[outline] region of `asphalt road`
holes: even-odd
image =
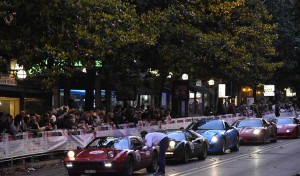
[[[276,143],[272,143],[264,145],[242,145],[239,151],[230,153],[228,150],[225,155],[208,155],[207,159],[203,161],[199,161],[196,159],[192,159],[188,164],[182,164],[172,161],[168,161],[166,169],[168,176],[193,176],[197,175],[206,176],[294,176],[300,173],[300,139],[288,139],[280,140]],[[52,163],[50,166],[37,169],[28,173],[18,173],[18,175],[43,176],[68,176],[67,171],[59,161],[56,161],[56,163]],[[135,172],[135,176],[146,176],[153,175],[147,173],[145,169]]]

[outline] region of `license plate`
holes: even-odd
[[[88,174],[96,173],[96,170],[85,170],[85,173],[90,173]]]

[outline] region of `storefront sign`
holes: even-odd
[[[217,97],[221,98],[226,97],[226,92],[225,94],[226,88],[226,84],[219,84],[219,88],[218,93],[219,96]]]
[[[0,85],[5,85],[16,86],[17,84],[17,83],[14,77],[13,77],[8,74],[3,74],[2,72],[0,79]]]
[[[264,85],[264,96],[275,96],[275,86],[273,85]]]

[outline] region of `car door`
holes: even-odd
[[[273,126],[268,122],[266,120],[262,119],[262,121],[263,125],[267,132],[267,134],[269,139],[272,138],[272,134],[276,133],[275,132],[275,130]]]
[[[198,156],[200,154],[202,146],[201,140],[197,138],[199,138],[200,137],[195,134],[189,131],[184,132],[186,133],[187,138],[188,138],[191,140],[189,141],[192,146],[193,144],[193,156]]]
[[[232,127],[226,122],[224,122],[224,124],[226,132],[224,133],[225,135],[227,147],[229,147],[233,144],[235,139],[237,135],[236,134],[236,130]]]
[[[143,145],[142,141],[135,137],[132,137],[130,140],[130,147],[133,151],[134,157],[134,161],[135,165],[134,167],[138,169],[143,168],[145,167],[147,160],[146,152],[148,152],[150,151],[142,150]]]

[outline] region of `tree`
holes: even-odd
[[[299,82],[299,76],[294,76],[298,69],[298,60],[295,51],[297,45],[295,35],[296,31],[295,14],[295,7],[292,1],[273,1],[269,0],[265,1],[265,5],[274,18],[271,20],[279,25],[276,29],[276,33],[278,34],[278,39],[274,42],[274,46],[278,54],[273,58],[277,61],[284,63],[282,68],[278,69],[275,73],[273,77],[274,78],[272,84],[275,84],[278,90],[282,90],[289,87],[295,88],[295,87]]]
[[[252,84],[249,86],[254,86],[271,78],[272,73],[283,64],[279,61],[273,60],[276,53],[275,49],[272,44],[277,37],[275,32],[276,24],[272,23],[271,17],[261,1],[255,0],[246,1],[242,0],[230,1],[223,0],[223,1],[216,0],[210,1],[195,0],[193,1],[164,1],[164,3],[153,3],[141,9],[148,9],[147,12],[153,9],[164,11],[165,19],[157,29],[160,33],[154,46],[145,49],[142,61],[154,69],[158,69],[160,74],[162,83],[170,71],[177,79],[183,73],[187,73],[195,78],[208,79],[212,77],[220,78],[224,80],[236,80],[243,84]]]

